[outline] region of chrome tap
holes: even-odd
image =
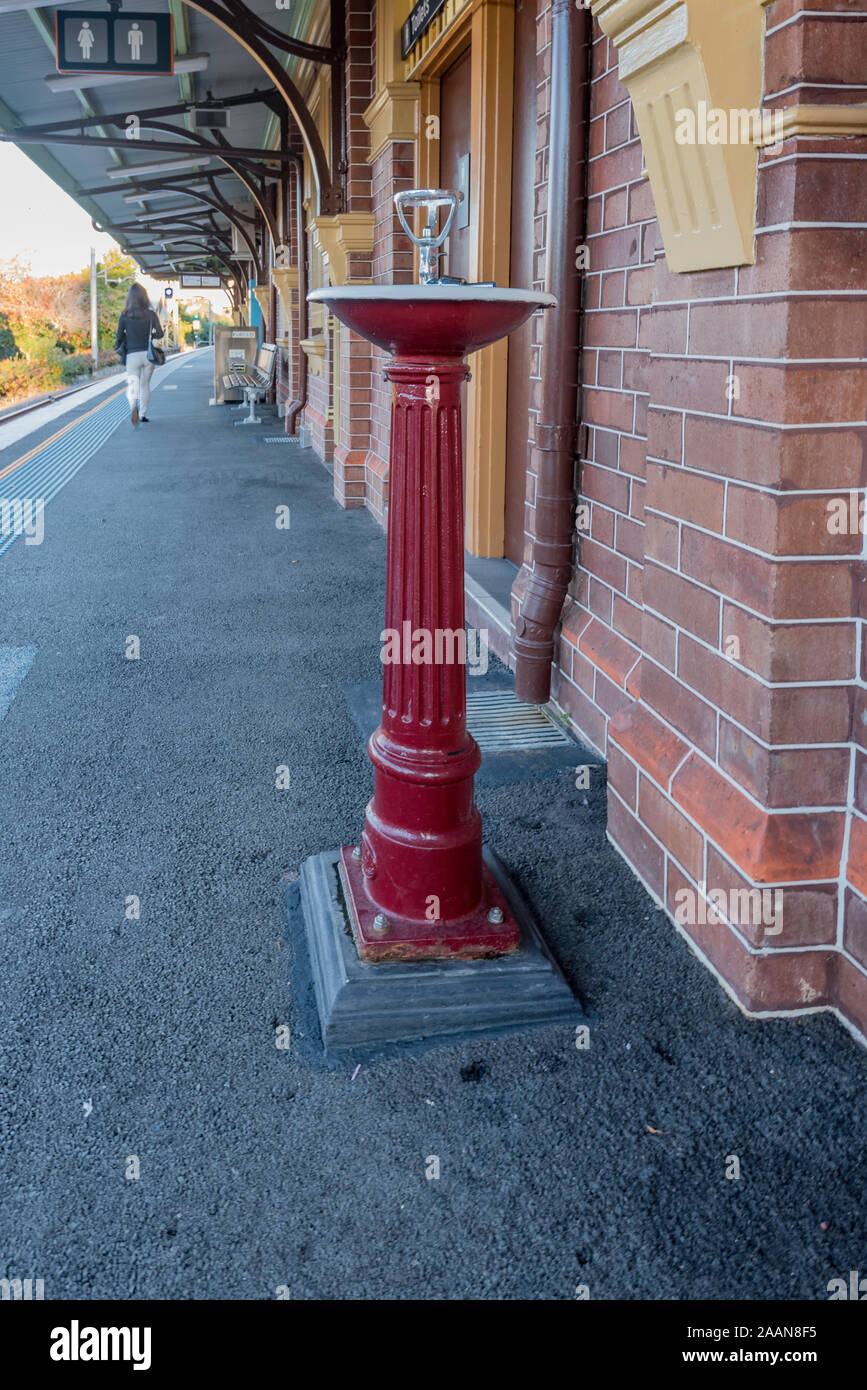
[[[419,281],[423,284],[432,284],[437,282],[439,251],[450,231],[458,203],[464,200],[461,191],[425,188],[408,190],[394,195],[394,202],[398,217],[405,233],[420,250]],[[427,221],[420,237],[411,230],[404,211],[417,206],[425,207],[428,211]],[[442,206],[448,206],[449,210],[442,229],[436,233],[437,209]],[[465,283],[452,277],[443,277],[447,283]]]

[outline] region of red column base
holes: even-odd
[[[354,846],[343,846],[340,851],[340,877],[359,958],[365,962],[444,960],[471,960],[498,957],[515,951],[519,944],[519,927],[496,881],[486,865],[482,869],[483,894],[481,906],[477,911],[460,919],[421,921],[391,916],[383,921],[379,908],[368,896],[360,858],[353,858]],[[502,920],[491,922],[489,913],[502,913]]]

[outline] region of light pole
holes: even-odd
[[[90,248],[90,303],[92,375],[96,372],[98,364],[98,331],[97,298],[96,255],[95,247]]]

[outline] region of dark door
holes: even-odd
[[[536,132],[536,0],[516,0],[510,268],[510,286],[517,288],[532,288],[533,270],[534,201]],[[507,439],[506,448],[504,550],[506,557],[519,567],[523,561],[525,480],[527,466],[532,330],[532,318],[509,338],[508,357]]]
[[[440,90],[440,186],[449,189],[465,188],[465,196],[469,189],[468,166],[470,151],[471,53],[467,49],[442,76]],[[457,212],[447,243],[447,257],[441,257],[440,272],[469,279],[469,228],[473,210],[465,204]]]
[[[466,202],[458,207],[446,245],[447,254],[440,257],[439,272],[469,280],[469,254],[470,226],[474,211],[469,202],[469,182],[468,169],[470,154],[471,56],[468,48],[442,76],[440,90],[440,187],[447,189],[463,188]],[[461,389],[462,413],[462,439],[464,474],[466,480],[467,428],[467,391],[465,383]]]

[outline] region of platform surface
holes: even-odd
[[[651,901],[606,837],[605,771],[582,749],[570,768],[476,788],[487,835],[532,901],[546,940],[584,1006],[590,1046],[579,1049],[571,1022],[378,1049],[376,1060],[324,1059],[304,940],[286,933],[285,895],[308,856],[358,838],[373,779],[363,740],[348,713],[342,686],[380,680],[386,537],[369,512],[335,506],[331,477],[309,450],[265,444],[282,426],[264,405],[262,430],[233,431],[229,407],[211,407],[213,361],[194,353],[155,388],[149,426],[121,424],[47,506],[44,545],[13,544],[0,558],[0,647],[37,650],[1,721],[0,821],[7,830],[0,859],[0,1042],[5,1060],[0,1094],[1,1276],[44,1277],[46,1299],[273,1300],[276,1286],[290,1284],[292,1301],[572,1301],[579,1280],[599,1299],[826,1299],[829,1278],[864,1266],[864,1053],[829,1014],[759,1022],[745,1019]],[[95,396],[8,443],[0,428],[0,471],[100,401]],[[725,1180],[724,1156],[742,1155],[744,1181]],[[142,1181],[125,1180],[126,1155],[140,1155]],[[141,660],[124,659],[124,637],[141,636]],[[291,530],[274,527],[275,508],[291,503]],[[275,790],[274,768],[291,766],[291,788]],[[589,788],[576,787],[575,763],[592,764]],[[427,1156],[440,1156],[441,1180],[426,1180]],[[141,898],[140,921],[124,914],[127,894]],[[283,1024],[292,1031],[288,1050],[274,1045]]]

